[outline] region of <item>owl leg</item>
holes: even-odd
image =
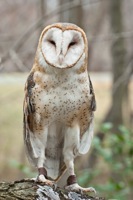
[[[96,193],[95,189],[91,187],[87,188],[84,188],[78,185],[76,177],[74,170],[74,159],[78,152],[78,150],[80,143],[80,129],[78,125],[75,126],[71,128],[68,128],[65,134],[64,148],[63,151],[64,157],[64,161],[66,165],[68,173],[67,186],[65,188],[68,190],[75,191],[90,192],[94,192]]]
[[[36,180],[42,182],[46,183],[48,185],[53,185],[54,183],[52,181],[48,180],[47,175],[47,171],[44,167],[44,163],[46,159],[45,156],[45,150],[47,142],[47,140],[48,130],[46,129],[43,131],[39,134],[38,134],[36,138],[34,138],[33,147],[34,145],[34,151],[37,158],[37,165],[38,171],[38,175]]]
[[[47,176],[47,172],[45,168],[43,167],[39,167],[38,170],[38,174],[37,181],[43,182],[46,183],[46,184],[51,186],[54,185],[54,182],[50,180],[48,180]]]

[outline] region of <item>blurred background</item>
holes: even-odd
[[[132,190],[133,186],[133,0],[45,0],[0,0],[0,181],[9,181],[23,178],[36,176],[36,171],[28,164],[23,145],[23,115],[22,111],[24,94],[24,86],[28,73],[32,67],[40,33],[46,25],[57,22],[67,22],[74,23],[83,28],[87,35],[89,48],[88,55],[88,68],[96,95],[97,105],[97,110],[95,113],[95,135],[90,152],[85,157],[76,159],[76,171],[78,175],[78,181],[83,186],[91,186],[95,187],[99,194],[106,197],[107,199],[132,200],[133,192]]]

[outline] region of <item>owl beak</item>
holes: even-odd
[[[62,53],[61,55],[60,53],[58,61],[61,66],[64,60],[64,57]]]

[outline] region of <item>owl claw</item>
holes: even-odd
[[[40,182],[42,182],[46,184],[46,185],[53,186],[54,184],[54,182],[45,178],[45,176],[41,174],[41,175],[38,176],[36,180]]]
[[[80,192],[82,193],[83,192],[94,192],[96,195],[96,191],[93,187],[85,188],[84,188],[80,186],[76,183],[69,185],[64,188],[67,190]]]

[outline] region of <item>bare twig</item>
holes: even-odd
[[[62,12],[64,12],[75,7],[79,6],[81,3],[81,1],[79,0],[74,0],[76,1],[72,1],[72,3],[66,3],[57,7],[55,10],[51,11],[50,12],[39,19],[27,29],[26,30],[21,36],[22,37],[18,38],[12,47],[7,53],[0,58],[0,69],[4,67],[1,66],[3,66],[2,64],[9,58],[10,52],[14,52],[18,51],[21,47],[36,29],[38,29],[44,21],[44,17],[46,19],[54,16]],[[97,37],[92,36],[92,37],[89,38],[90,42],[92,39],[92,42],[103,42],[111,40],[115,40],[119,38],[126,38],[133,37],[133,31],[128,31],[130,32],[125,32],[114,34],[108,35],[104,35]],[[82,6],[84,6],[88,4],[91,5],[103,2],[108,0],[97,0],[91,1],[85,0],[83,1],[82,2]],[[20,64],[19,65],[20,67]]]
[[[14,63],[17,65],[18,69],[22,72],[25,71],[23,70],[27,68],[26,67],[23,63],[21,59],[20,59],[18,55],[15,51],[15,49],[14,51],[13,49],[9,51],[9,54]]]
[[[92,36],[88,38],[90,39],[89,40],[95,43],[96,42],[101,42],[112,41],[116,40],[120,38],[129,38],[133,37],[133,30],[129,31],[123,32],[107,35],[101,35],[97,37]]]
[[[44,21],[43,20],[54,16],[60,13],[68,10],[69,9],[73,9],[75,7],[79,6],[81,2],[79,1],[81,0],[75,0],[71,2],[71,5],[69,2],[62,5],[59,5],[55,10],[51,11],[50,12],[39,19],[27,29],[26,30],[21,36],[22,37],[18,38],[14,44],[10,50],[9,48],[9,51],[3,56],[1,58],[0,67],[1,65],[1,64],[5,62],[9,57],[9,53],[11,50],[16,51],[20,50],[19,49],[25,42],[28,38],[35,30],[39,28]],[[82,2],[82,6],[89,4],[91,5],[99,3],[103,1],[107,1],[105,0],[97,0],[91,1],[85,0]]]
[[[126,83],[130,78],[132,76],[133,72],[133,58],[131,58],[131,59],[126,67],[125,72],[118,78],[113,87],[113,94],[115,94],[117,90],[117,89],[122,82]]]
[[[71,4],[67,3],[57,7],[57,9],[54,9],[56,10],[50,12],[39,19],[27,29],[26,30],[21,36],[17,41],[16,39],[16,41],[12,47],[1,59],[1,64],[4,63],[9,56],[9,52],[13,50],[13,51],[17,50],[18,51],[20,47],[21,47],[31,34],[31,33],[41,26],[41,25],[43,22],[44,18],[48,18],[57,15],[55,14],[60,14],[58,13],[63,12],[69,9],[71,9],[79,5],[80,1],[75,0],[75,2],[74,0]]]

